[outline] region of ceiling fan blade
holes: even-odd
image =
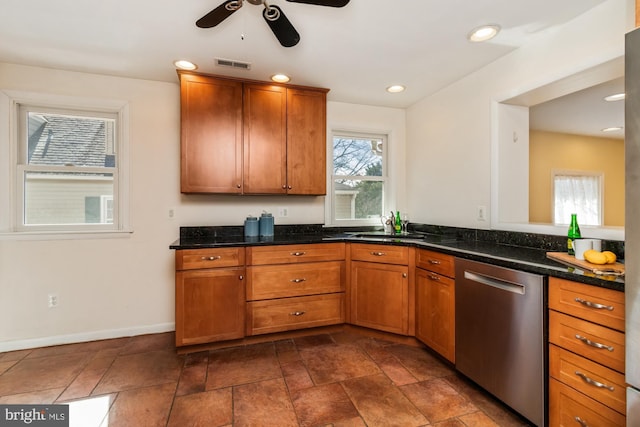
[[[350,0],[286,0],[290,2],[301,3],[316,5],[335,7],[343,7],[348,4]]]
[[[242,6],[242,2],[237,0],[227,0],[211,11],[205,15],[197,21],[196,20],[196,25],[201,28],[209,28],[214,27],[219,24],[227,18]]]
[[[275,5],[270,5],[263,10],[263,17],[282,46],[287,47],[295,46],[300,40],[300,35],[279,7]]]

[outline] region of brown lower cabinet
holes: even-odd
[[[624,293],[612,290],[551,277],[549,283],[549,426],[625,426],[626,394],[624,377],[625,367],[624,316]]]
[[[350,275],[350,323],[360,326],[403,335],[413,335],[414,331],[415,309],[413,295],[413,268],[409,266],[410,252],[413,253],[413,249],[405,246],[399,246],[368,244],[351,244],[350,256],[351,260]]]
[[[183,346],[243,338],[245,330],[244,248],[232,248],[228,249],[184,250],[176,250],[175,310],[176,334],[176,346]]]

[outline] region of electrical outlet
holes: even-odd
[[[168,219],[171,220],[175,219],[176,213],[176,209],[172,207],[168,209]]]
[[[278,217],[287,217],[288,215],[288,208],[286,207],[278,207]]]
[[[58,306],[58,295],[56,294],[49,294],[48,297],[48,307],[50,308],[54,308]]]
[[[481,206],[478,206],[477,216],[477,220],[482,221],[486,221],[486,206]]]

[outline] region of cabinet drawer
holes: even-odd
[[[247,268],[247,287],[246,292],[247,300],[257,300],[340,292],[344,290],[343,286],[345,274],[345,261],[334,261],[332,262],[310,263],[286,265],[251,266]]]
[[[247,248],[247,265],[253,265],[278,264],[301,263],[324,261],[341,261],[345,259],[345,243],[318,243],[316,244],[294,245],[278,245],[259,247],[251,247]]]
[[[328,325],[344,323],[344,293],[337,293],[312,296],[300,297],[263,301],[247,302],[247,335],[254,335]]]
[[[407,265],[409,257],[409,248],[405,246],[379,245],[373,244],[351,244],[351,259],[355,261],[378,262],[376,263],[398,264]]]
[[[626,388],[624,375],[570,352],[551,344],[549,348],[549,370],[552,377],[589,396],[624,415],[626,409]]]
[[[438,273],[451,278],[455,278],[455,269],[454,258],[453,256],[427,250],[421,249],[416,251],[416,266],[424,269]]]
[[[549,281],[549,308],[600,324],[624,332],[625,320],[624,293],[617,291],[551,277]]]
[[[617,426],[624,427],[626,422],[625,417],[617,412],[558,381],[550,377],[549,382],[549,426],[572,427],[583,425],[591,427],[612,427]]]
[[[549,341],[554,344],[611,368],[621,373],[625,372],[625,338],[623,333],[583,320],[549,310]]]
[[[180,250],[176,250],[175,257],[175,269],[178,270],[204,269],[222,267],[226,267],[243,266],[245,261],[245,249],[236,247],[234,248],[191,249]]]

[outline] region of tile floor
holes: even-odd
[[[39,404],[66,403],[70,404],[70,424],[77,427],[152,426],[403,426],[526,426],[527,423],[459,375],[449,366],[423,348],[393,342],[352,331],[341,331],[304,337],[182,355],[176,354],[173,333],[149,335],[4,353],[0,353],[0,404],[17,403]]]

